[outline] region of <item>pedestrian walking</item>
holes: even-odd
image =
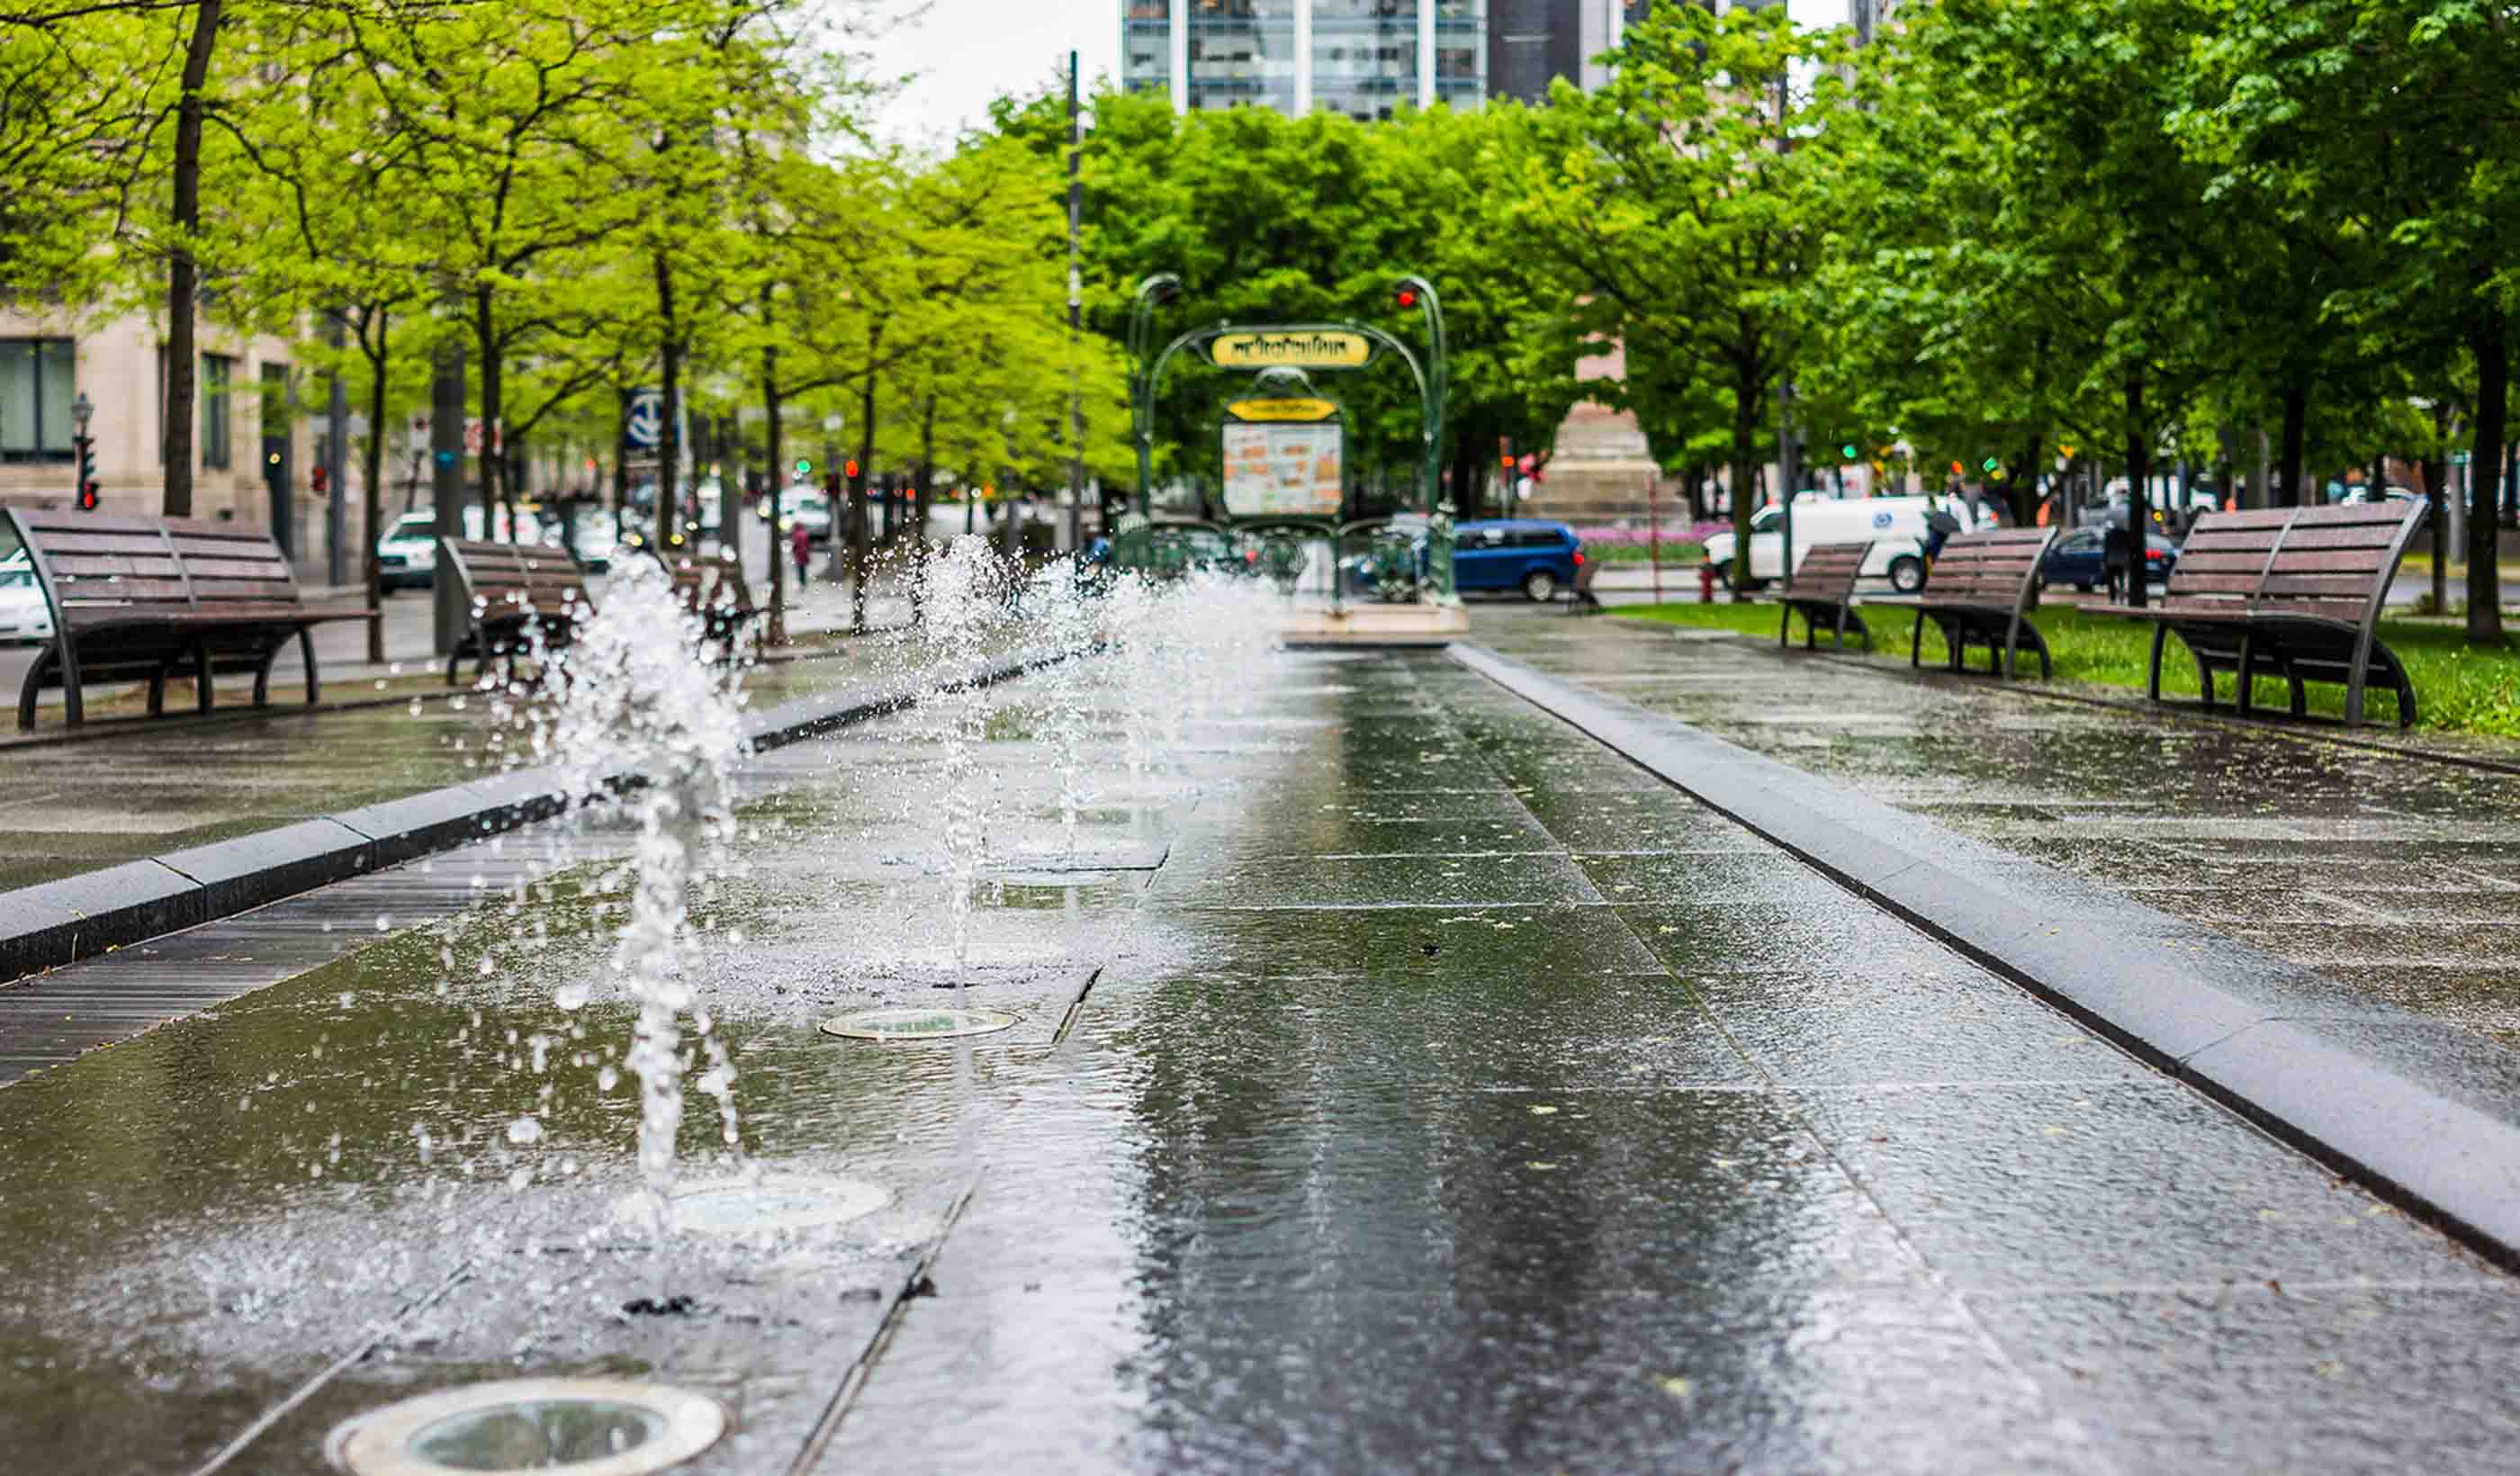
[[[807,585],[810,560],[810,541],[807,529],[800,523],[791,523],[789,527],[789,540],[796,576],[797,587],[801,590]]]

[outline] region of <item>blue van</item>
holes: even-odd
[[[1531,601],[1547,604],[1560,591],[1573,589],[1585,557],[1573,529],[1565,523],[1533,519],[1485,519],[1462,522],[1457,528],[1455,565],[1456,587],[1462,592],[1519,590]]]

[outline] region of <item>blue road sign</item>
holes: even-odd
[[[664,410],[661,390],[640,390],[631,397],[624,425],[624,442],[631,450],[652,451],[660,447]]]

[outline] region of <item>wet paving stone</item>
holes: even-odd
[[[1948,1282],[1963,1289],[2040,1287],[2167,1287],[2401,1278],[2415,1265],[2429,1283],[2476,1284],[2500,1278],[2362,1190],[2307,1168],[2301,1158],[2193,1093],[2170,1083],[2070,1084],[1798,1092],[1817,1132]]]
[[[271,986],[0,1093],[0,1344],[19,1382],[0,1391],[0,1438],[115,1470],[185,1470],[383,1323],[389,1335],[270,1429],[236,1469],[312,1474],[332,1424],[399,1395],[522,1373],[612,1373],[693,1387],[727,1404],[737,1428],[696,1472],[788,1471],[827,1413],[838,1422],[814,1470],[2030,1471],[2349,1468],[2385,1439],[2400,1468],[2466,1469],[2520,1408],[2495,1370],[2511,1282],[1945,949],[1665,789],[1595,789],[1595,765],[1524,724],[1528,783],[1478,752],[1495,693],[1437,656],[1292,657],[1263,690],[1271,742],[1135,777],[1104,774],[1078,849],[1106,867],[1135,850],[1152,869],[1070,883],[1028,873],[986,890],[957,962],[931,829],[873,744],[780,756],[750,792],[742,871],[701,902],[693,977],[733,1062],[745,1148],[768,1170],[869,1180],[890,1196],[878,1213],[823,1230],[644,1248],[617,1229],[638,1102],[604,1078],[629,1034],[619,1000],[563,1007],[557,994],[605,970],[625,882],[607,854],[542,884],[300,959],[285,908],[201,929],[166,958],[113,958],[44,981],[61,1000],[180,1000],[182,971],[209,956],[275,949]],[[953,966],[1028,1011],[1026,1044],[874,1047],[817,1035],[836,1000],[918,1001]],[[982,764],[1004,801],[1001,867],[1035,866],[1047,796],[1023,744],[991,742]],[[714,1103],[692,1094],[681,1140],[692,1177],[728,1176]],[[2320,1364],[2387,1359],[2387,1399],[2319,1398]],[[1412,788],[1425,725],[1460,782]]]
[[[2520,1332],[2520,1298],[2507,1286],[2469,1288],[2347,1287],[2283,1283],[2186,1293],[2068,1293],[2032,1297],[1972,1294],[1968,1307],[2082,1421],[2108,1430],[2130,1466],[2173,1470],[2391,1472],[2407,1469],[2409,1449],[2421,1449],[2429,1468],[2484,1471],[2505,1467],[2520,1432],[2520,1415],[2503,1400],[2441,1396],[2444,1388],[2480,1390],[2501,1379],[2498,1365]],[[2209,1404],[2189,1397],[2200,1387],[2219,1391]]]

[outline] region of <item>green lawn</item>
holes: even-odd
[[[1652,562],[1651,551],[1647,545],[1609,544],[1585,544],[1583,551],[1587,558],[1605,565],[1647,565]],[[1704,546],[1693,542],[1665,542],[1660,549],[1660,560],[1667,568],[1682,566],[1691,570],[1704,559]]]
[[[2456,628],[2383,620],[2380,637],[2408,665],[2417,696],[2419,729],[2520,738],[2520,647],[2490,649],[2471,647]],[[2056,661],[2056,679],[2143,691],[2152,637],[2148,626],[2048,605],[2033,615]],[[1617,608],[1619,615],[1670,624],[1732,630],[1774,641],[1780,612],[1773,604],[1678,604]],[[1909,660],[1913,614],[1886,608],[1871,620],[1873,659],[1905,663]],[[2194,666],[2174,635],[2164,664],[2164,693],[2193,698],[2199,692]],[[2312,686],[2308,700],[2313,713],[2341,716],[2343,688]],[[2289,694],[2281,682],[2260,679],[2258,701],[2277,712],[2285,710]],[[2375,691],[2369,697],[2365,715],[2375,721],[2395,718],[2395,693]],[[1947,649],[1930,621],[1923,634],[1925,663],[1938,664],[1947,658]],[[2223,700],[2229,701],[2229,679],[2217,679]],[[1793,632],[1798,647],[1804,632],[1797,616]],[[1972,649],[1971,664],[1983,664],[1983,653]]]

